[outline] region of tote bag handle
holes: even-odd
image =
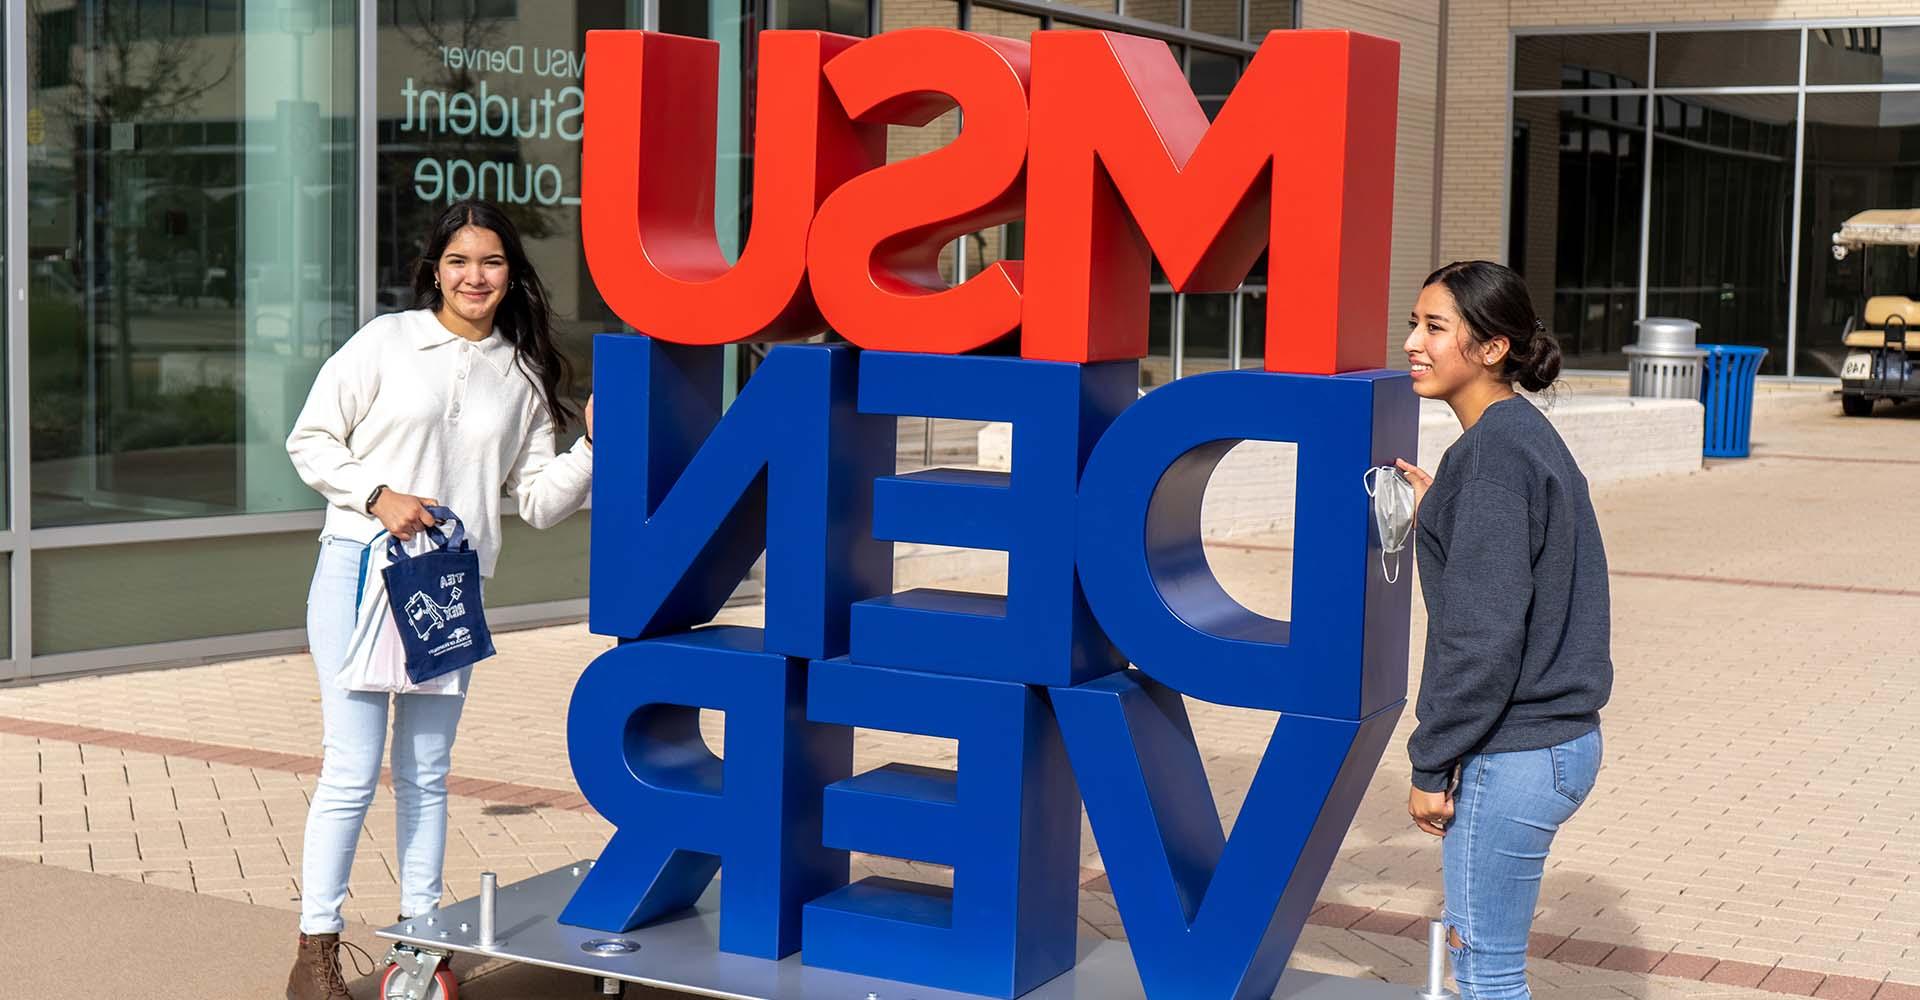
[[[425,528],[424,532],[435,544],[436,548],[452,551],[464,551],[470,548],[464,523],[450,508],[439,505],[428,505],[425,509],[436,518],[436,525]],[[397,537],[389,536],[388,543],[390,562],[397,563],[412,558]],[[453,522],[451,537],[441,531],[437,524]]]

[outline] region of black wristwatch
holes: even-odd
[[[364,506],[365,512],[372,516],[374,506],[381,494],[388,489],[387,485],[383,484],[376,487],[369,495]]]

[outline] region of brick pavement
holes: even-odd
[[[1536,987],[1548,996],[1749,993],[1754,989],[1845,999],[1920,995],[1920,900],[1915,728],[1903,712],[1920,701],[1909,627],[1920,613],[1920,580],[1873,526],[1876,511],[1920,488],[1920,412],[1849,422],[1829,406],[1763,407],[1752,461],[1714,464],[1700,474],[1609,486],[1596,492],[1614,573],[1618,689],[1607,717],[1608,758],[1598,791],[1556,844],[1537,923]],[[288,909],[297,908],[299,847],[320,723],[310,660],[294,656],[0,688],[0,854]],[[485,868],[509,881],[597,851],[609,829],[573,795],[561,723],[574,677],[607,642],[573,626],[501,635],[501,656],[479,674],[461,731],[447,873],[451,893],[465,896]],[[1404,819],[1406,717],[1326,884],[1323,908],[1295,957],[1302,967],[1413,982],[1420,974],[1422,943],[1396,935],[1439,907],[1438,848]],[[1272,721],[1261,713],[1194,704],[1195,720],[1224,819],[1232,820]],[[1287,611],[1287,538],[1262,538],[1208,553],[1229,592],[1269,615]],[[377,925],[395,910],[391,798],[379,796],[362,840],[349,915]],[[861,731],[856,750],[862,768],[893,759],[952,763],[951,743]],[[1089,835],[1082,916],[1091,930],[1120,933]],[[863,857],[863,869],[940,879],[938,868]]]

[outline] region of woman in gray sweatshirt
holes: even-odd
[[[1548,851],[1558,827],[1569,819],[1594,786],[1602,750],[1599,713],[1611,691],[1609,588],[1605,554],[1586,480],[1549,420],[1514,388],[1543,391],[1558,378],[1560,348],[1534,313],[1525,284],[1514,271],[1487,261],[1449,263],[1428,278],[1416,304],[1405,346],[1417,395],[1447,402],[1464,428],[1432,477],[1404,461],[1399,465],[1416,489],[1416,551],[1429,622],[1415,730],[1408,744],[1413,776],[1408,810],[1421,830],[1444,838],[1445,919],[1462,1000],[1522,1000],[1530,996],[1525,973],[1526,947]]]

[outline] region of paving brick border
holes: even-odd
[[[1786,581],[1649,571],[1610,569],[1609,576],[1626,578],[1798,591],[1837,592],[1861,595],[1920,598],[1920,589],[1909,589]],[[1226,539],[1209,540],[1209,544],[1251,551],[1292,552],[1291,546],[1241,542]],[[1920,464],[1919,459],[1912,464]]]
[[[1609,576],[1629,578],[1801,591],[1839,592],[1864,595],[1920,598],[1920,590],[1789,581],[1775,581],[1745,578],[1661,572],[1621,570],[1615,569],[1609,572]]]
[[[1825,1000],[1920,1000],[1920,985],[1837,975],[1779,965],[1769,966],[1677,951],[1664,952],[1587,939],[1535,934],[1529,944],[1528,955],[1565,964],[1691,980]],[[320,757],[259,750],[0,715],[0,733],[298,774],[318,774]],[[1311,924],[1426,941],[1431,917],[1335,902],[1321,902],[1308,916]],[[448,778],[449,794],[500,804],[582,811],[591,808],[578,792],[454,775]],[[1083,888],[1108,894],[1112,891],[1104,872],[1082,867],[1079,881]],[[383,768],[382,781],[390,785],[390,776]]]
[[[1826,1000],[1915,1000],[1920,997],[1920,985],[1824,973],[1781,965],[1771,966],[1676,951],[1665,952],[1586,939],[1534,934],[1528,950],[1530,956],[1570,965],[1661,976]],[[1431,917],[1337,903],[1322,903],[1309,915],[1310,924],[1366,932],[1388,934],[1425,942]]]
[[[16,735],[217,763],[297,774],[319,774],[321,757],[261,750],[12,717],[0,716],[0,732]],[[585,798],[577,792],[514,783],[452,775],[448,777],[448,793],[494,803],[584,811],[588,808]],[[390,769],[382,768],[381,783],[391,788]]]
[[[1792,453],[1778,453],[1762,450],[1754,450],[1749,458],[1851,464],[1892,465],[1920,465],[1920,460],[1913,459],[1879,458],[1847,456],[1827,456]]]

